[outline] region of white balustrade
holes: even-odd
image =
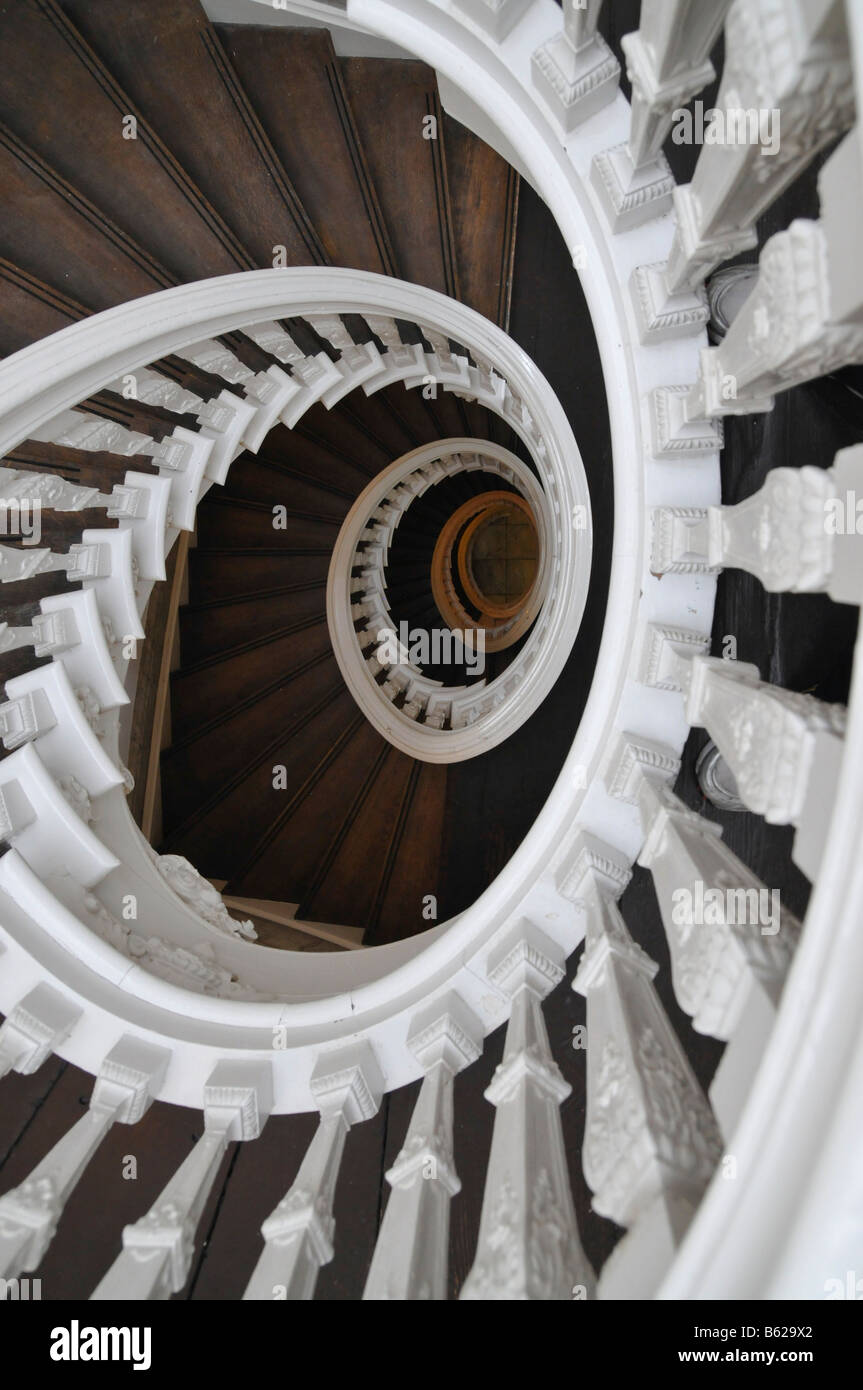
[[[731,1042],[710,1092],[724,1131],[730,1134],[751,1082],[753,1055],[757,1056],[770,1034],[799,936],[799,922],[781,903],[779,891],[768,889],[723,842],[721,827],[686,807],[669,788],[680,764],[668,748],[623,735],[609,767],[608,784],[611,794],[638,806],[645,838],[638,862],[651,870],[671,956],[673,986],[680,1007],[691,1016],[695,1030]]]
[[[489,962],[489,981],[511,1002],[504,1055],[485,1094],[496,1110],[475,1261],[459,1296],[466,1300],[569,1300],[593,1296],[594,1277],[580,1244],[558,1107],[572,1090],[553,1061],[542,1012],[542,999],[564,978],[563,953],[533,925],[526,922]]]
[[[671,292],[696,288],[717,264],[757,245],[755,223],[821,148],[850,126],[854,118],[853,84],[841,0],[734,0],[725,25],[725,59],[712,137],[706,134],[692,182],[673,191],[677,228],[666,271],[666,283]],[[794,313],[793,289],[786,310]]]
[[[629,136],[626,143],[600,153],[593,161],[591,178],[613,232],[622,232],[665,213],[671,208],[674,181],[662,150],[675,116],[700,89],[712,80],[714,74],[709,55],[719,33],[729,0],[705,6],[697,0],[642,0],[639,29],[622,40],[632,92]],[[686,331],[695,331],[706,319],[701,300],[673,307],[695,314]],[[667,297],[649,276],[641,290],[654,300]],[[663,336],[675,336],[667,320],[651,329]],[[657,317],[654,309],[647,320]]]
[[[420,1016],[408,1039],[408,1048],[422,1065],[425,1074],[403,1147],[385,1177],[392,1190],[380,1229],[363,1296],[364,1300],[445,1300],[448,1262],[450,1202],[461,1189],[453,1158],[453,1077],[477,1059],[482,1049],[482,1027],[457,996],[450,996]]]
[[[215,1067],[204,1089],[204,1133],[144,1217],[123,1230],[123,1248],[91,1296],[92,1300],[165,1300],[182,1289],[187,1280],[194,1255],[194,1234],[230,1142],[258,1138],[272,1106],[272,1077],[269,1063],[222,1062]]]
[[[603,1268],[597,1296],[607,1299],[649,1299],[670,1264],[721,1155],[721,1143],[714,1117],[652,983],[658,966],[631,937],[615,900],[629,879],[629,870],[615,851],[584,832],[576,840],[562,886],[563,893],[579,906],[586,918],[585,949],[572,987],[587,998],[587,1109],[583,1157],[584,1175],[593,1192],[592,1208],[627,1230]]]
[[[343,374],[325,351],[309,357],[300,349],[290,334],[277,323],[258,323],[247,328],[246,333],[258,346],[290,366],[294,383],[299,388],[282,412],[281,418],[288,428],[293,428],[305,412],[328,392],[341,388],[344,382]]]
[[[366,1044],[324,1054],[314,1070],[309,1087],[320,1112],[320,1122],[292,1186],[261,1228],[266,1243],[244,1294],[244,1300],[311,1300],[320,1267],[333,1258],[334,1215],[333,1202],[347,1132],[352,1124],[372,1117],[378,1110],[384,1082],[373,1054]]]
[[[249,368],[225,345],[214,339],[206,339],[183,348],[178,354],[204,371],[219,376],[233,385],[239,385],[254,408],[242,427],[241,443],[248,449],[256,453],[269,431],[289,410],[302,392],[299,383],[275,365],[256,373]]]
[[[171,1054],[167,1050],[130,1036],[121,1038],[106,1056],[96,1078],[88,1110],[20,1185],[0,1197],[0,1275],[7,1279],[37,1268],[51,1243],[66,1202],[108,1130],[115,1123],[134,1124],[144,1115],[160,1086]]]

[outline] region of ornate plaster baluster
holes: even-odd
[[[532,73],[534,85],[544,96],[560,122],[563,132],[568,133],[614,99],[618,88],[620,66],[596,28],[603,0],[564,0],[564,29],[532,54]]]
[[[0,1275],[5,1278],[38,1268],[52,1240],[66,1201],[111,1125],[117,1122],[133,1124],[145,1113],[162,1082],[170,1053],[132,1037],[124,1037],[109,1053],[100,1067],[87,1112],[55,1146],[22,1184],[0,1197]]]
[[[755,665],[698,654],[679,664],[689,724],[706,728],[735,778],[741,798],[749,809],[773,824],[798,824],[805,803],[807,786],[813,763],[817,736],[826,735],[838,740],[844,736],[846,713],[843,705],[829,704],[810,695],[793,692],[761,680]]]
[[[740,568],[757,577],[768,592],[828,592],[836,601],[858,603],[863,595],[863,545],[858,534],[858,500],[863,502],[863,445],[839,451],[832,467],[773,468],[759,490],[736,505],[711,506],[705,509],[661,507],[652,510],[651,570],[655,573],[708,572],[724,568]]]
[[[80,1016],[81,1010],[48,984],[38,984],[9,1013],[0,1028],[0,1078],[12,1070],[27,1075],[36,1072],[69,1034]]]
[[[781,904],[779,892],[769,890],[724,843],[720,827],[685,806],[669,788],[679,764],[669,749],[623,734],[610,766],[607,783],[612,794],[638,805],[646,838],[638,862],[650,869],[669,946],[675,995],[681,1008],[692,1017],[695,1030],[731,1042],[711,1092],[724,1131],[730,1131],[752,1078],[752,1057],[764,1044],[772,1026],[799,936],[799,922]]]
[[[218,376],[232,384],[245,386],[254,379],[255,372],[246,366],[241,360],[229,347],[215,339],[205,339],[178,350],[177,355],[209,374]]]
[[[123,1230],[123,1249],[90,1297],[94,1300],[164,1300],[185,1286],[194,1253],[195,1231],[230,1141],[258,1138],[272,1105],[272,1076],[269,1064],[226,1062],[216,1065],[204,1089],[204,1133],[145,1216]]]
[[[70,409],[55,417],[33,431],[32,439],[89,452],[110,452],[126,457],[141,455],[149,456],[171,468],[182,468],[190,455],[190,442],[177,431],[159,441],[144,433],[130,429],[118,422],[76,409]]]
[[[572,987],[587,998],[587,1109],[583,1159],[585,1177],[593,1192],[593,1208],[628,1231],[604,1266],[599,1283],[600,1298],[648,1298],[653,1295],[680,1242],[721,1155],[721,1143],[714,1117],[652,983],[658,966],[631,938],[615,900],[628,878],[628,870],[613,850],[583,832],[576,841],[562,890],[586,913],[585,949]]]
[[[822,148],[854,122],[854,102],[848,40],[838,0],[735,0],[727,16],[723,78],[717,101],[715,131],[723,140],[704,143],[691,184],[674,190],[677,227],[665,278],[669,292],[695,288],[718,263],[756,245],[755,224],[768,207]]]
[[[509,996],[511,1007],[503,1058],[485,1094],[497,1110],[485,1189],[476,1258],[459,1297],[468,1300],[566,1300],[593,1295],[594,1277],[581,1247],[572,1198],[558,1106],[571,1091],[552,1058],[541,1007],[542,998],[563,978],[563,955],[559,948],[528,922],[490,960],[489,977],[493,985]]]
[[[396,321],[388,316],[365,313],[363,316],[370,330],[384,345],[388,349],[396,349],[403,346],[402,340]]]
[[[244,1300],[280,1300],[299,1301],[312,1299],[319,1269],[333,1258],[333,1201],[347,1131],[353,1123],[373,1117],[379,1107],[383,1083],[375,1058],[367,1043],[321,1056],[311,1077],[311,1091],[320,1111],[320,1123],[300,1167],[295,1182],[261,1228],[266,1243],[244,1294]]]
[[[728,0],[705,6],[697,0],[642,0],[639,30],[622,39],[632,91],[630,134],[627,143],[603,152],[594,159],[591,176],[614,232],[624,230],[669,211],[674,183],[661,148],[671,128],[675,111],[680,109],[715,75],[708,57],[722,24]],[[692,308],[703,309],[699,300]]]
[[[444,1300],[446,1296],[450,1200],[460,1189],[452,1155],[453,1105],[453,1076],[481,1054],[483,1029],[457,996],[450,996],[432,1011],[421,1016],[408,1039],[408,1046],[426,1072],[402,1150],[386,1176],[392,1190],[382,1222],[363,1296],[364,1300]]]
[[[102,493],[96,488],[73,483],[59,475],[0,468],[0,502],[24,501],[62,512],[77,511],[92,508],[106,508],[109,517],[128,519],[145,518],[147,514],[148,493],[145,488],[132,485],[128,480],[141,475],[127,474],[123,484],[115,484],[111,494]]]
[[[834,322],[826,237],[820,222],[797,220],[786,230],[769,239],[760,256],[758,281],[719,346],[702,350],[699,379],[682,402],[685,421],[772,409],[774,394],[853,362],[863,361],[863,321]]]

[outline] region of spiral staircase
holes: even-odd
[[[863,212],[859,58],[863,13],[854,0],[554,4],[554,0],[291,0],[296,23],[213,23],[196,0],[0,0],[6,68],[0,88],[0,372],[1,634],[0,1076],[0,1273],[7,1296],[55,1299],[603,1299],[818,1298],[860,1260],[859,1098],[860,702],[853,659],[863,571],[855,501],[863,476],[857,365],[863,361],[863,285],[853,232]],[[707,88],[718,110],[779,109],[780,147],[674,143],[674,113]],[[756,286],[722,338],[708,345],[706,277],[723,262],[758,258]],[[408,57],[344,57],[345,34],[397,44]],[[708,742],[712,783],[694,769]],[[439,645],[464,628],[475,645]]]

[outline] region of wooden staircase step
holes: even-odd
[[[203,552],[196,549],[191,551],[189,569],[189,601],[194,604],[233,598],[315,580],[326,582],[332,547],[328,547],[314,554],[283,554],[277,551],[247,553],[241,550]]]
[[[298,511],[316,514],[340,522],[347,513],[350,503],[330,490],[297,475],[291,476],[258,456],[244,454],[233,463],[222,495],[272,506],[283,505]]]
[[[248,256],[189,175],[143,118],[131,95],[121,87],[106,64],[87,43],[58,0],[4,0],[0,5],[0,48],[15,59],[6,63],[0,91],[0,120],[117,226],[149,250],[178,280],[191,280],[229,273],[250,266]],[[64,261],[77,244],[56,227],[51,228],[56,249],[61,246]],[[124,116],[137,118],[136,139],[124,138]],[[154,80],[159,64],[148,63],[141,68],[144,82]],[[91,17],[108,7],[87,5]],[[149,13],[150,6],[135,0],[135,9]],[[36,99],[39,92],[50,92],[50,100]],[[68,289],[64,276],[58,288]]]
[[[258,594],[242,600],[182,608],[180,612],[180,637],[183,664],[191,665],[248,641],[259,640],[295,621],[316,615],[325,617],[325,584],[319,581],[302,588],[296,586],[266,594]]]
[[[95,7],[90,0],[60,0],[60,5],[92,48],[97,52],[251,257],[254,265],[263,268],[274,265],[274,246],[285,246],[286,264],[323,264],[327,260],[316,233],[259,120],[253,104],[239,80],[214,29],[197,0],[101,0]]]
[[[361,391],[355,391],[332,411],[319,403],[306,413],[295,432],[301,437],[313,439],[343,460],[354,463],[365,474],[367,482],[399,455],[403,435],[397,422],[393,422],[384,403],[379,403],[363,417],[354,409],[361,399],[368,400]],[[392,443],[394,429],[401,435],[393,454]]]
[[[217,26],[217,31],[229,58],[246,91],[253,94],[256,111],[311,220],[317,228],[326,253],[333,264],[387,274],[396,274],[391,245],[330,34],[327,30],[282,30],[269,27]]]
[[[458,298],[458,278],[446,168],[444,136],[434,70],[421,62],[352,57],[341,60],[344,81],[387,224],[391,232],[399,276]],[[424,138],[430,116],[437,120],[437,139]]]
[[[86,316],[89,311],[75,300],[29,273],[13,261],[0,257],[0,356],[6,356],[58,331]]]
[[[6,127],[0,125],[0,185],[5,193],[0,207],[0,256],[21,266],[24,271],[80,302],[89,310],[96,311],[163,289],[172,282],[157,262],[70,183]]]
[[[439,879],[440,847],[445,823],[448,769],[444,764],[416,763],[414,767],[410,798],[402,824],[390,871],[382,888],[374,917],[364,939],[366,945],[381,945],[408,937],[433,927],[447,915],[445,903],[427,903],[428,895],[436,896]]]
[[[302,903],[308,886],[316,877],[320,863],[353,800],[372,785],[378,768],[386,758],[389,747],[366,720],[348,695],[354,713],[350,723],[344,722],[323,756],[309,772],[306,763],[289,767],[288,788],[267,801],[272,810],[261,837],[231,879],[228,891],[235,895],[253,896],[294,898]],[[350,925],[359,925],[353,914],[338,918]]]
[[[243,877],[244,871],[266,834],[279,825],[279,817],[292,806],[299,808],[323,771],[359,730],[364,721],[347,691],[342,692],[321,710],[283,736],[282,741],[273,745],[266,763],[254,766],[238,785],[216,799],[201,819],[172,835],[166,843],[175,852],[184,853],[206,876],[227,876],[232,895],[298,901],[299,895],[291,891],[291,880],[305,862],[315,862],[316,844],[310,836],[302,849],[286,857],[277,856],[276,874]],[[286,768],[287,789],[274,785],[274,767]],[[325,809],[331,832],[334,804],[344,805],[340,796]]]
[[[277,514],[265,503],[250,502],[224,496],[214,491],[198,510],[198,548],[252,548],[296,550],[314,550],[334,545],[340,523],[339,518],[322,518],[286,510]]]
[[[444,113],[442,122],[446,147],[447,166],[456,252],[462,301],[503,328],[508,327],[515,248],[519,185],[519,177],[515,170],[490,147],[460,123]]]
[[[354,499],[369,482],[369,473],[357,463],[340,456],[308,429],[289,430],[280,424],[268,436],[266,442],[266,456],[277,462],[282,462],[312,481],[334,486]]]
[[[307,887],[300,904],[300,915],[310,919],[346,921],[363,928],[373,919],[381,897],[385,892],[404,826],[404,812],[410,801],[413,785],[414,760],[386,744],[386,752],[356,796],[328,851],[318,863],[316,881]]]
[[[272,690],[226,712],[223,720],[197,735],[195,730],[184,741],[172,743],[162,754],[163,797],[170,814],[166,821],[166,831],[177,827],[215,796],[226,794],[263,764],[272,768],[276,753],[294,725],[301,727],[345,691],[336,665],[329,651],[312,656],[298,669],[288,672],[275,672]]]
[[[286,630],[281,635],[239,648],[194,667],[184,667],[172,674],[172,722],[175,738],[184,737],[198,726],[225,713],[234,705],[252,697],[272,683],[274,673],[289,671],[329,646],[329,635],[326,622],[316,617],[298,620],[295,630]]]

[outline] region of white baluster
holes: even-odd
[[[280,361],[290,365],[294,382],[301,387],[283,409],[281,417],[288,428],[293,428],[304,413],[330,389],[341,388],[344,383],[343,373],[324,351],[310,357],[303,353],[289,333],[276,323],[265,322],[248,327],[244,331],[255,343]]]
[[[214,339],[206,339],[178,350],[178,355],[211,374],[220,376],[233,385],[240,385],[254,405],[254,412],[244,423],[241,442],[250,450],[257,451],[266,435],[301,393],[301,385],[278,367],[272,366],[266,370],[256,373],[246,366],[228,347]]]
[[[109,452],[124,456],[147,455],[171,468],[182,468],[190,457],[189,431],[176,431],[159,441],[144,433],[132,430],[117,422],[85,411],[70,408],[35,429],[30,437],[36,440],[89,452]]]
[[[615,901],[629,874],[614,850],[582,832],[574,846],[565,892],[586,914],[585,949],[572,987],[587,998],[587,1109],[583,1159],[585,1177],[593,1192],[593,1209],[628,1230],[601,1271],[599,1298],[640,1299],[652,1297],[682,1238],[721,1155],[721,1142],[713,1116],[652,983],[658,966],[631,938]]]
[[[772,1028],[799,935],[799,922],[782,906],[778,890],[769,890],[724,843],[719,826],[686,807],[668,786],[678,764],[671,751],[624,734],[609,767],[609,786],[614,794],[639,806],[645,839],[638,863],[650,868],[671,954],[672,980],[679,1006],[691,1016],[695,1030],[730,1042],[710,1094],[724,1131],[730,1134],[751,1081],[753,1057],[760,1055]]]
[[[51,986],[42,983],[35,986],[9,1013],[0,1028],[0,1078],[13,1069],[26,1076],[36,1072],[68,1036],[81,1015],[81,1010]]]
[[[184,467],[177,469],[177,460],[162,460],[159,465],[174,468],[172,503],[173,523],[184,530],[194,530],[194,509],[203,476],[215,482],[224,483],[229,465],[240,449],[242,436],[255,417],[255,406],[225,389],[215,398],[208,400],[148,368],[139,368],[134,372],[110,382],[106,388],[120,395],[181,414],[190,413],[196,416],[201,426],[197,433],[178,426],[171,438],[188,446]],[[179,470],[184,476],[182,481],[175,475]]]
[[[444,1300],[446,1296],[450,1202],[461,1186],[455,1170],[452,1149],[453,1125],[453,1076],[481,1055],[483,1029],[457,996],[450,996],[432,1009],[419,1018],[408,1039],[408,1046],[426,1072],[403,1147],[386,1177],[392,1189],[383,1219],[363,1296],[364,1300]]]
[[[123,1229],[123,1249],[90,1297],[94,1300],[164,1300],[182,1289],[187,1281],[194,1253],[195,1232],[230,1141],[258,1138],[272,1106],[272,1072],[268,1063],[221,1062],[214,1068],[204,1089],[204,1133],[144,1217]]]
[[[370,330],[384,345],[388,349],[394,349],[402,346],[402,340],[396,321],[388,316],[365,313],[363,316]]]
[[[699,379],[683,399],[683,420],[687,422],[772,409],[774,394],[850,363],[863,361],[863,321],[834,322],[826,238],[821,223],[799,220],[767,242],[760,256],[758,281],[719,346],[702,350]]]
[[[564,29],[534,52],[531,62],[533,83],[545,98],[566,134],[613,100],[618,88],[620,66],[596,28],[603,0],[564,0]]]
[[[369,1044],[361,1044],[321,1056],[312,1074],[310,1089],[320,1111],[320,1122],[291,1188],[261,1227],[266,1243],[244,1294],[244,1300],[279,1300],[298,1301],[311,1299],[320,1267],[333,1258],[333,1202],[346,1134],[352,1124],[373,1117],[379,1106],[384,1082]]]
[[[532,0],[455,0],[455,8],[459,9],[490,35],[497,42],[501,42],[521,19],[530,6]]]
[[[6,1279],[39,1266],[57,1228],[65,1203],[111,1125],[117,1122],[133,1124],[143,1116],[161,1085],[171,1053],[128,1035],[119,1040],[103,1062],[96,1079],[88,1110],[20,1185],[0,1198],[0,1275]]]
[[[679,663],[688,723],[707,729],[735,778],[740,796],[749,809],[773,824],[798,824],[806,801],[808,781],[818,748],[826,740],[843,739],[846,713],[843,705],[825,703],[813,696],[789,691],[761,680],[756,665],[697,654]]]
[[[558,1106],[572,1090],[552,1059],[540,1001],[564,978],[563,952],[528,922],[489,961],[489,980],[512,1000],[503,1058],[485,1094],[497,1110],[485,1187],[476,1258],[459,1297],[468,1300],[569,1300],[593,1295],[594,1277],[581,1247],[572,1197]]]
[[[698,0],[642,0],[639,30],[622,38],[632,90],[631,132],[627,148],[600,156],[598,167],[605,175],[601,186],[607,188],[615,172],[618,182],[658,160],[676,115],[689,119],[682,109],[715,75],[709,58],[730,0],[705,5]],[[709,317],[706,295],[700,285],[670,294],[665,279],[665,264],[658,263],[637,267],[632,276],[631,289],[641,341],[661,341],[700,332]],[[648,216],[654,205],[646,204]]]
[[[726,22],[724,71],[716,109],[715,134],[724,136],[722,143],[705,141],[691,184],[674,190],[677,229],[666,272],[666,285],[671,292],[697,287],[713,266],[756,245],[755,223],[785,187],[793,181],[821,148],[850,126],[854,118],[853,87],[847,37],[838,0],[734,0]]]
[[[655,573],[708,572],[724,568],[740,568],[757,577],[768,592],[826,592],[837,601],[859,603],[863,597],[863,548],[858,535],[858,499],[863,500],[863,445],[839,451],[831,468],[823,469],[812,466],[773,469],[759,490],[736,505],[717,505],[702,509],[663,507],[652,510],[651,570]]]

